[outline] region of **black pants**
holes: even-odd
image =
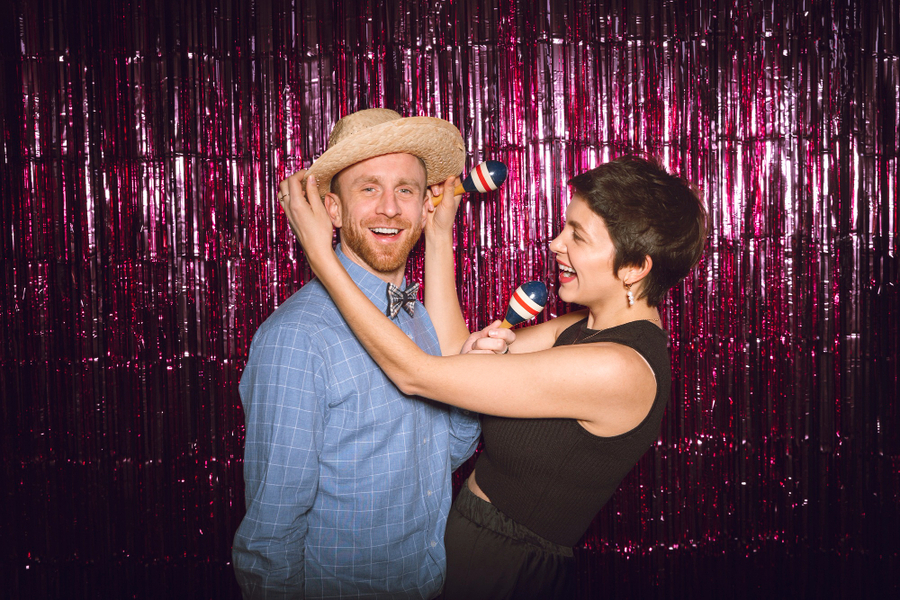
[[[441,600],[516,599],[571,599],[574,595],[574,561],[572,548],[557,545],[541,537],[502,514],[491,504],[474,495],[464,484],[450,511],[445,536],[448,566],[447,577]]]

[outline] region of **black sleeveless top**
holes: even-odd
[[[560,545],[575,546],[596,515],[637,461],[658,439],[661,421],[670,394],[671,374],[667,333],[649,321],[634,321],[598,332],[586,328],[587,318],[566,329],[553,346],[605,341],[624,345],[636,350],[647,360],[656,377],[657,392],[651,408],[644,420],[631,431],[612,437],[602,437],[591,434],[574,419],[519,419],[488,416],[481,417],[484,447],[475,467],[477,483],[500,512],[548,540]]]

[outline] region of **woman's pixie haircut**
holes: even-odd
[[[707,212],[692,185],[683,179],[671,175],[656,162],[633,156],[625,156],[606,163],[570,179],[569,183],[596,214],[603,218],[616,251],[614,272],[625,266],[642,266],[645,256],[652,258],[652,270],[643,280],[638,297],[644,297],[650,306],[658,306],[670,288],[683,279],[699,261],[706,243]]]

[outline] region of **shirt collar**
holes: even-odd
[[[386,282],[356,263],[344,254],[339,243],[335,250],[338,257],[352,279],[363,292],[383,314],[387,307]],[[404,277],[400,287],[402,289],[406,289],[406,278]]]

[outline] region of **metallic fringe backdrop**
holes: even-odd
[[[675,385],[660,439],[597,518],[578,549],[580,598],[853,598],[900,589],[900,408],[898,404],[898,115],[900,111],[899,7],[897,1],[437,0],[345,2],[334,0],[3,0],[0,18],[0,154],[0,328],[0,464],[0,596],[11,598],[239,598],[230,565],[231,538],[243,513],[243,417],[236,388],[255,329],[311,275],[274,198],[278,180],[316,159],[338,117],[369,106],[442,117],[458,125],[469,147],[468,169],[487,158],[505,161],[511,172],[502,190],[466,200],[457,226],[460,297],[472,328],[503,314],[510,291],[525,280],[557,281],[548,242],[560,228],[572,175],[630,150],[651,155],[701,188],[712,218],[708,249],[697,272],[670,293],[663,318],[671,332]],[[553,295],[542,319],[567,310]],[[422,271],[422,248],[417,248],[410,274]]]

